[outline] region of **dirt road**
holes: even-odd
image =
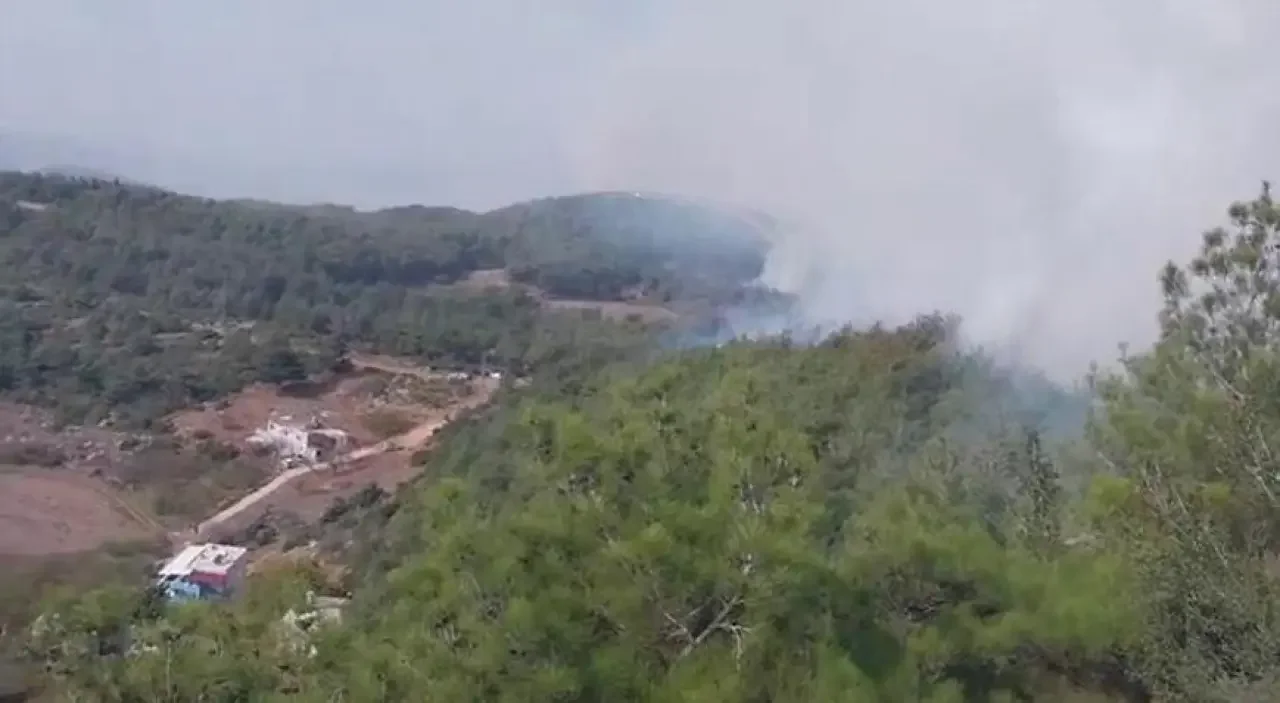
[[[473,409],[487,402],[500,385],[496,379],[482,378],[478,380],[480,390],[443,418],[435,418],[419,424],[406,432],[369,446],[358,448],[339,457],[333,461],[289,469],[275,476],[272,480],[256,489],[204,521],[196,529],[197,536],[207,535],[211,529],[223,524],[266,499],[282,487],[300,477],[338,465],[393,451],[411,451],[421,448],[441,429],[446,426],[461,412]],[[379,360],[357,358],[352,361],[359,367],[375,369],[390,373],[409,374],[427,378],[431,375],[424,370],[390,364]]]

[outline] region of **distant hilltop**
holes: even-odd
[[[148,184],[104,170],[90,167],[71,165],[52,165],[34,170],[44,175],[60,176],[70,178],[77,178],[93,180],[112,181],[135,186],[147,186]]]
[[[124,177],[107,169],[94,167],[87,164],[107,165],[121,162],[122,154],[115,150],[102,148],[82,140],[65,135],[7,131],[0,127],[0,170],[16,170],[76,178],[121,182],[133,185],[146,185],[134,179]]]

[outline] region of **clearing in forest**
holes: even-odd
[[[257,385],[206,406],[178,412],[168,418],[175,434],[124,433],[97,427],[57,427],[47,410],[0,402],[0,555],[42,556],[90,551],[112,542],[148,540],[183,531],[259,489],[282,471],[281,460],[249,442],[250,437],[270,421],[317,425],[345,432],[349,440],[337,453],[343,458],[304,480],[281,483],[234,517],[251,519],[271,505],[308,517],[318,516],[336,498],[351,494],[371,482],[390,488],[414,474],[410,455],[458,412],[485,402],[498,385],[498,380],[437,373],[394,358],[353,359],[355,370],[323,379],[283,386]]]
[[[204,410],[182,413],[173,420],[181,433],[211,436],[252,451],[249,440],[254,430],[271,422],[299,422],[347,432],[351,441],[328,458],[282,465],[280,472],[252,490],[224,502],[220,510],[203,521],[196,530],[199,534],[224,533],[251,523],[269,509],[310,520],[319,517],[335,499],[349,496],[371,483],[391,490],[417,473],[412,454],[428,445],[436,433],[458,415],[487,403],[502,381],[497,377],[436,371],[388,357],[356,356],[351,359],[355,372],[318,385],[302,399],[296,390],[255,387]]]
[[[623,301],[609,301],[555,297],[532,285],[513,282],[505,269],[476,270],[456,285],[463,289],[477,291],[516,288],[537,299],[545,309],[554,310],[593,311],[607,319],[622,320],[633,318],[652,323],[674,320],[679,317],[678,313],[660,304],[641,300]]]
[[[0,555],[41,555],[75,553],[91,550],[109,542],[123,542],[155,538],[159,532],[157,525],[143,513],[127,503],[93,478],[55,469],[27,469],[0,475]]]
[[[8,402],[0,404],[0,555],[31,556],[74,553],[96,548],[106,543],[154,539],[165,530],[146,510],[142,510],[119,489],[115,468],[129,464],[135,449],[145,441],[143,437],[96,427],[58,427],[47,410]]]

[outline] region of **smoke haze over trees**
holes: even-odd
[[[357,523],[343,555],[350,569],[339,583],[306,560],[258,572],[237,602],[164,607],[145,591],[112,585],[48,601],[45,620],[25,638],[26,654],[57,691],[76,699],[123,701],[226,699],[328,701],[449,700],[986,701],[1268,701],[1280,679],[1276,504],[1280,426],[1275,401],[1280,211],[1267,191],[1231,207],[1224,227],[1207,232],[1198,257],[1162,269],[1161,341],[1124,359],[1119,372],[1095,377],[1099,410],[1080,442],[1054,443],[1028,415],[984,416],[1004,381],[998,366],[953,344],[954,318],[928,314],[902,326],[844,330],[809,346],[774,338],[640,357],[621,354],[568,369],[445,431],[418,481],[390,500],[375,491],[325,521]],[[291,630],[280,618],[309,606],[308,591],[355,590],[340,622]]]
[[[1032,7],[1014,0],[984,0],[962,6],[925,0],[885,3],[643,0],[625,6],[599,1],[392,4],[227,1],[213,17],[178,4],[141,2],[101,7],[85,0],[9,4],[0,10],[0,142],[71,138],[78,146],[47,157],[58,164],[88,154],[90,166],[191,193],[375,206],[422,202],[486,209],[537,196],[613,189],[676,192],[758,208],[790,223],[768,271],[772,281],[804,295],[809,317],[828,321],[907,320],[920,309],[955,309],[974,338],[1068,377],[1113,354],[1117,342],[1153,340],[1150,312],[1158,303],[1143,276],[1162,260],[1187,256],[1196,245],[1187,222],[1204,222],[1266,172],[1280,150],[1273,131],[1279,92],[1268,59],[1280,8],[1265,0],[1109,3],[1098,0]]]
[[[449,426],[414,460],[422,474],[392,497],[376,489],[334,504],[310,533],[341,546],[257,573],[239,601],[168,607],[143,588],[140,568],[52,594],[33,628],[26,591],[0,579],[1,650],[35,671],[48,691],[73,700],[510,701],[1044,701],[1128,703],[1273,700],[1280,681],[1280,211],[1264,178],[1279,160],[1280,79],[1271,62],[1280,6],[1263,0],[897,2],[676,0],[459,3],[180,3],[65,0],[0,7],[0,399],[47,406],[64,422],[158,430],[169,411],[222,397],[253,381],[286,382],[325,372],[354,349],[456,368],[511,371],[492,405]],[[291,630],[282,622],[319,592],[352,594],[341,623]]]

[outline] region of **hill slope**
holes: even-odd
[[[251,380],[293,376],[323,367],[351,345],[441,364],[526,369],[552,354],[558,337],[583,347],[582,329],[593,326],[611,330],[596,339],[626,339],[614,329],[635,324],[585,320],[582,311],[549,310],[527,292],[453,286],[477,272],[506,269],[512,278],[531,283],[548,296],[611,302],[628,297],[676,304],[730,294],[758,272],[763,251],[756,239],[724,237],[716,242],[722,259],[737,263],[717,270],[680,264],[706,246],[660,234],[682,221],[686,234],[710,225],[715,213],[675,212],[664,201],[624,202],[607,195],[537,201],[488,213],[414,206],[365,213],[338,206],[290,206],[252,201],[214,201],[131,184],[28,173],[0,174],[0,394],[46,405],[55,394],[68,419],[95,421],[110,414],[128,422],[144,424],[175,407],[225,394]]]
[[[1280,494],[1277,323],[1280,306],[1250,303],[1280,297],[1280,284],[1259,273],[1280,268],[1280,207],[1265,193],[1231,208],[1229,227],[1208,233],[1201,258],[1164,269],[1163,337],[1153,348],[1127,358],[1120,373],[1096,379],[1098,414],[1085,438],[1051,447],[1034,427],[1001,425],[987,414],[988,388],[1006,380],[980,358],[951,347],[947,318],[930,315],[899,329],[848,330],[806,345],[773,339],[674,352],[653,359],[575,367],[555,382],[504,393],[493,411],[447,430],[417,485],[388,502],[372,492],[330,516],[356,544],[349,573],[338,577],[308,558],[261,571],[237,602],[171,608],[136,590],[108,588],[51,603],[50,616],[27,642],[37,664],[68,697],[96,700],[497,701],[1022,701],[1111,702],[1272,700],[1280,677],[1280,576]],[[334,622],[308,593],[348,589],[355,597]]]
[[[355,597],[340,625],[314,629],[315,659],[278,646],[271,601],[300,603],[304,589],[322,584],[311,572],[279,572],[235,607],[183,611],[190,631],[166,650],[178,677],[166,684],[155,654],[135,655],[106,677],[130,696],[196,699],[233,680],[248,695],[286,694],[297,700],[564,700],[655,701],[692,700],[709,689],[717,700],[953,700],[973,686],[975,697],[1043,692],[1073,684],[1054,667],[1105,672],[1109,650],[1135,629],[1134,577],[1115,553],[1074,549],[1052,557],[1018,527],[1035,515],[1032,489],[1006,491],[1001,479],[1044,458],[1012,442],[998,454],[978,441],[941,451],[929,442],[968,415],[963,376],[932,319],[909,328],[841,335],[813,348],[756,343],[685,352],[651,367],[623,367],[588,379],[578,388],[511,398],[495,414],[451,431],[414,490],[365,514]],[[66,686],[93,690],[102,663],[88,657],[56,661]],[[165,621],[142,619],[132,626],[136,642],[159,643]],[[219,638],[219,655],[210,658],[199,646],[229,619],[243,635]],[[971,508],[998,499],[1002,506],[982,519]],[[988,661],[1004,662],[1001,677],[988,679]],[[1022,648],[1053,644],[1043,660]],[[80,619],[85,606],[66,605]]]

